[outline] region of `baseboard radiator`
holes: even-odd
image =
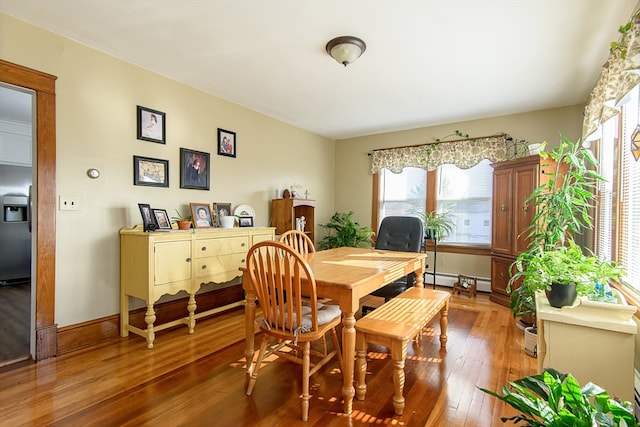
[[[442,286],[453,287],[453,283],[457,281],[457,275],[446,273],[436,273],[436,285]],[[490,279],[488,278],[477,277],[478,280],[477,285],[477,290],[483,292],[491,292],[491,288]],[[424,281],[426,287],[427,287],[433,284],[433,274],[427,270]]]

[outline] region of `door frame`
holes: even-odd
[[[55,223],[56,217],[56,123],[55,84],[57,77],[0,59],[0,81],[35,91],[36,103],[36,149],[35,154],[36,178],[34,183],[36,190],[35,219],[33,223],[35,227],[36,247],[35,259],[36,263],[35,276],[35,349],[33,349],[36,361],[47,359],[57,354],[57,326],[55,322],[55,274],[56,240]]]

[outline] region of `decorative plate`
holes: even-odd
[[[240,205],[238,205],[234,210],[234,215],[239,216],[248,216],[256,218],[255,217],[255,211],[251,206],[244,204]]]

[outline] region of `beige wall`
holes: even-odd
[[[335,181],[335,209],[342,212],[351,210],[355,213],[354,217],[359,223],[378,227],[371,224],[372,184],[372,177],[369,173],[370,165],[369,152],[375,149],[409,145],[426,144],[453,134],[458,130],[473,137],[486,136],[505,132],[515,139],[533,142],[547,141],[550,147],[558,145],[560,132],[574,140],[581,137],[583,106],[578,106],[547,110],[458,123],[340,140],[336,142]],[[437,258],[437,269],[438,273],[467,274],[486,278],[490,277],[490,257],[442,253]]]
[[[148,203],[153,207],[166,209],[171,216],[177,208],[186,213],[189,202],[249,204],[256,209],[255,225],[269,225],[270,201],[276,189],[299,183],[317,200],[316,222],[326,222],[333,211],[334,141],[310,133],[196,90],[0,13],[0,58],[57,76],[57,194],[79,198],[80,211],[57,211],[56,318],[59,327],[74,324],[119,312],[119,228],[141,223],[137,203]],[[211,153],[211,187],[210,191],[179,189],[179,151],[180,147]],[[169,160],[170,188],[134,186],[132,174],[133,154]],[[136,140],[136,104],[166,112],[167,145]],[[217,155],[217,127],[237,132],[237,159]],[[85,175],[88,168],[98,168],[102,176],[95,181]]]

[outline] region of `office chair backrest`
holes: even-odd
[[[412,252],[420,252],[422,248],[424,237],[424,227],[421,219],[417,217],[403,216],[388,216],[383,219],[378,232],[376,243],[376,249]]]

